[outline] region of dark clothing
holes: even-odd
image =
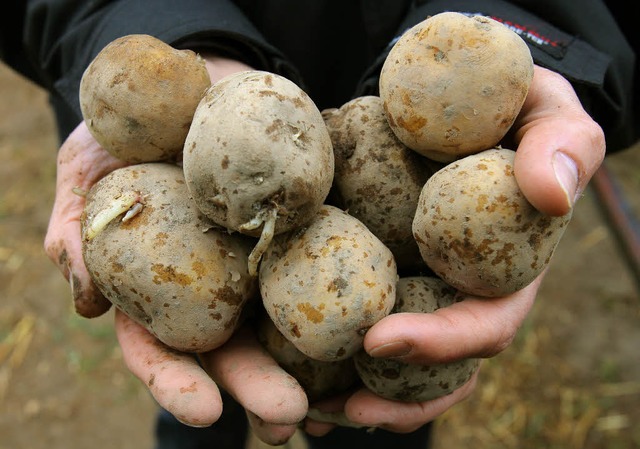
[[[220,420],[210,427],[204,428],[191,428],[182,424],[166,411],[161,411],[156,422],[156,444],[154,449],[240,449],[245,448],[247,437],[248,425],[244,409],[232,398],[223,391],[224,412]],[[333,430],[328,434],[322,437],[314,437],[304,434],[309,449],[357,449],[361,448],[374,449],[426,449],[430,447],[432,427],[430,422],[413,432],[405,434],[398,434],[380,429],[370,432],[366,429],[359,429],[340,427]]]
[[[305,88],[320,108],[337,107],[355,96],[377,93],[377,76],[390,42],[410,26],[433,14],[448,10],[488,15],[500,20],[522,36],[529,45],[536,63],[559,72],[572,82],[585,108],[605,130],[609,151],[625,148],[637,140],[640,134],[639,91],[632,88],[639,78],[634,51],[638,49],[638,32],[632,28],[633,13],[624,1],[574,0],[362,0],[357,1],[287,0],[123,0],[117,1],[32,0],[10,2],[0,20],[0,57],[17,70],[51,91],[53,104],[61,121],[62,138],[81,120],[78,99],[78,86],[85,67],[106,44],[119,36],[136,33],[151,34],[177,47],[208,49],[243,60],[255,67],[284,75]]]
[[[248,431],[249,427],[245,412],[241,405],[223,391],[222,395],[224,411],[219,420],[211,426],[202,428],[192,428],[181,423],[167,411],[161,410],[158,415],[156,421],[154,449],[240,449],[245,448],[248,437]]]

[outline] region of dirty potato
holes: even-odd
[[[146,163],[116,170],[99,181],[89,192],[82,220],[83,254],[86,266],[99,289],[113,304],[167,345],[180,351],[199,352],[214,349],[226,341],[236,329],[245,301],[257,294],[257,281],[247,273],[247,258],[254,240],[218,230],[197,209],[189,196],[181,169],[166,163]]]
[[[399,139],[412,149],[434,160],[450,162],[462,156],[495,147],[510,128],[523,105],[533,76],[533,61],[529,50],[522,38],[499,22],[483,16],[469,16],[453,12],[445,12],[430,17],[405,32],[391,50],[382,68],[379,83],[380,92],[390,125]]]
[[[276,236],[264,255],[259,272],[259,284],[265,309],[280,332],[295,345],[297,349],[313,359],[324,361],[334,361],[348,358],[361,349],[365,332],[374,324],[389,313],[395,301],[395,287],[397,279],[397,269],[392,253],[359,221],[336,207],[325,205],[317,213],[309,225],[303,229]]]
[[[423,258],[429,267],[440,277],[453,287],[472,295],[496,297],[510,294],[530,284],[547,266],[571,218],[571,213],[558,217],[548,216],[535,209],[526,199],[517,184],[513,171],[514,151],[501,148],[496,148],[463,158],[448,165],[432,176],[425,185],[421,194],[413,225],[413,232]]]
[[[136,163],[174,159],[180,154],[195,110],[205,91],[211,84],[204,60],[192,51],[176,49],[154,37],[147,35],[127,35],[115,40],[102,49],[86,69],[81,80],[79,95],[82,114],[87,127],[98,143],[114,156],[127,162]]]
[[[330,138],[320,112],[308,95],[292,82],[281,76],[263,71],[247,71],[228,76],[211,87],[199,105],[185,143],[183,161],[186,180],[197,205],[204,214],[221,226],[249,235],[262,237],[252,264],[255,268],[257,260],[273,235],[301,226],[314,216],[328,195],[334,177],[334,158]]]
[[[335,159],[334,189],[332,197],[338,206],[357,218],[392,251],[399,269],[415,270],[424,265],[411,231],[418,199],[424,183],[440,166],[411,150],[399,141],[389,127],[380,98],[376,96],[357,97],[340,108],[322,111],[333,144]]]
[[[449,394],[468,382],[479,366],[479,359],[465,359],[448,363],[427,365],[411,364],[391,359],[374,358],[362,351],[354,356],[355,365],[360,378],[368,389],[380,396],[389,399],[407,402],[420,402],[434,399]],[[391,313],[431,313],[456,302],[456,290],[436,277],[408,277],[399,279],[397,287],[397,301]]]

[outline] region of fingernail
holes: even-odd
[[[573,208],[577,194],[578,180],[578,170],[577,165],[573,159],[565,153],[561,151],[556,151],[553,156],[552,163],[556,178],[563,189],[566,197],[568,208]]]
[[[194,428],[204,428],[209,427],[212,425],[209,423],[202,423],[204,424],[196,423],[192,423],[178,417],[174,415],[177,421],[184,425]]]
[[[376,347],[369,351],[369,355],[375,358],[396,358],[408,355],[412,349],[411,345],[404,341],[397,341],[395,342],[389,343]]]

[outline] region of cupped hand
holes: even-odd
[[[399,361],[426,365],[438,363],[445,363],[470,357],[483,358],[494,356],[509,346],[532,306],[543,275],[541,275],[532,284],[517,292],[506,297],[488,299],[467,296],[452,305],[427,314],[415,313],[399,313],[390,315],[378,322],[367,332],[364,342],[365,349],[372,357],[393,358]],[[384,399],[363,388],[343,400],[310,405],[325,411],[342,411],[346,419],[357,426],[382,428],[390,431],[402,433],[410,432],[433,420],[455,405],[468,397],[474,390],[477,380],[477,371],[467,383],[450,394],[430,401],[420,402],[401,402]],[[333,425],[307,419],[304,430],[315,436],[323,435],[332,429]]]
[[[519,186],[530,203],[543,213],[558,216],[568,214],[602,162],[605,152],[605,141],[602,129],[585,111],[570,83],[557,73],[536,66],[531,87],[521,112],[512,129],[511,138],[516,146],[515,175]],[[529,286],[508,296],[490,299],[467,296],[455,304],[430,314],[393,314],[380,321],[367,332],[364,343],[365,350],[374,357],[392,358],[410,363],[426,364],[443,363],[470,357],[486,358],[496,355],[509,346],[534,303],[537,292],[543,278],[544,272]],[[367,427],[379,427],[398,432],[409,432],[434,419],[471,394],[476,382],[475,375],[468,383],[448,396],[422,403],[404,403],[385,400],[363,389],[341,401],[318,405],[331,411],[342,410],[346,418],[356,425]],[[333,425],[307,419],[306,430],[316,436],[329,432]]]
[[[125,361],[130,370],[145,383],[158,403],[182,422],[193,427],[209,426],[219,419],[223,405],[218,385],[228,391],[245,409],[256,435],[268,444],[279,444],[291,437],[307,412],[307,399],[301,387],[269,357],[248,330],[240,330],[222,347],[209,353],[199,355],[199,361],[194,355],[178,352],[163,344],[117,309],[115,315],[115,328]],[[127,164],[113,157],[97,143],[84,123],[80,123],[64,142],[58,153],[57,168],[56,196],[45,240],[45,251],[70,283],[77,313],[88,318],[103,315],[111,306],[94,284],[83,262],[80,221],[85,202],[84,194],[98,181],[112,171]],[[205,54],[205,61],[213,83],[230,73],[252,69],[240,62]]]
[[[215,350],[198,355],[199,361],[195,356],[170,349],[121,312],[116,309],[116,330],[125,362],[132,373],[145,383],[158,403],[184,424],[194,427],[207,427],[219,419],[224,407],[218,386],[222,387],[244,407],[251,426],[256,436],[266,443],[273,445],[283,444],[292,436],[307,413],[307,399],[302,387],[269,356],[248,327],[240,328],[225,345]]]
[[[118,310],[115,310],[115,328],[125,361],[130,370],[145,383],[158,403],[185,424],[196,427],[212,425],[220,416],[223,406],[216,381],[245,407],[258,436],[266,442],[274,444],[286,441],[296,431],[296,424],[306,416],[307,400],[302,388],[269,357],[264,352],[258,342],[246,331],[242,331],[223,347],[209,353],[200,355],[201,365],[192,354],[181,353],[166,346]],[[84,124],[80,124],[60,148],[58,157],[56,197],[45,241],[46,252],[70,282],[77,312],[84,317],[96,317],[109,309],[110,303],[95,286],[83,262],[80,232],[80,219],[85,203],[83,192],[87,192],[97,181],[113,170],[126,164],[110,156],[93,138]]]

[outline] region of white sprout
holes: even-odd
[[[264,214],[262,210],[259,214],[258,214],[248,222],[245,223],[239,226],[238,229],[241,232],[254,230],[260,227],[264,222]]]
[[[128,210],[122,219],[122,222],[125,223],[129,221],[140,213],[144,207],[144,204],[141,202],[137,202]]]
[[[251,276],[257,276],[258,266],[261,258],[264,253],[273,239],[277,217],[278,209],[275,207],[267,211],[263,211],[255,217],[249,222],[241,226],[244,226],[251,223],[252,227],[255,220],[259,220],[259,224],[252,228],[244,228],[247,229],[255,229],[262,224],[264,225],[260,236],[259,240],[249,255],[248,260],[248,271]]]
[[[95,215],[91,221],[87,229],[86,236],[90,240],[97,236],[110,222],[120,215],[128,211],[137,204],[140,204],[140,194],[136,192],[126,192],[111,202],[107,208],[102,210]]]

